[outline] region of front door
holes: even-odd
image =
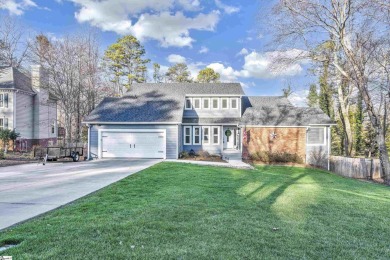
[[[229,128],[224,128],[224,149],[234,149],[236,146],[236,136],[237,128],[231,127],[227,127]]]

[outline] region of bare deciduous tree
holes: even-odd
[[[19,68],[23,65],[22,64],[26,59],[30,45],[26,39],[27,33],[24,26],[23,26],[17,21],[13,18],[9,16],[0,17],[0,66],[3,66]]]
[[[94,108],[96,103],[100,100],[99,95],[100,85],[99,64],[99,57],[98,44],[95,35],[91,33],[85,33],[80,35],[67,36],[59,40],[51,41],[45,35],[39,35],[36,39],[33,49],[35,62],[41,65],[45,74],[45,87],[54,95],[59,99],[60,112],[64,115],[61,115],[66,132],[65,142],[81,141],[81,122],[83,117],[91,112]]]
[[[323,56],[319,55],[317,47],[326,42],[332,42],[332,57],[329,64],[334,67],[338,80],[338,86],[342,85],[344,79],[358,89],[363,99],[372,125],[376,132],[379,150],[382,172],[387,183],[390,183],[390,169],[388,153],[385,143],[385,130],[379,104],[374,102],[375,96],[380,95],[383,90],[377,84],[376,77],[385,75],[384,70],[377,61],[379,50],[389,50],[389,40],[388,19],[383,19],[390,9],[387,1],[383,0],[335,0],[279,0],[273,10],[274,22],[276,35],[275,39],[289,47],[298,47],[305,50],[313,61],[324,62]],[[339,101],[343,101],[342,91],[338,91],[339,95]],[[378,6],[384,7],[379,11]]]

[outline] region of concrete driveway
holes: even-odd
[[[16,166],[0,167],[0,230],[48,211],[68,203],[106,186],[139,171],[147,168],[161,161],[160,160],[134,159],[132,160],[99,160],[87,162],[81,162],[75,163],[71,162],[55,163],[48,162],[45,166],[36,164],[29,164]]]

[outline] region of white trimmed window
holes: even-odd
[[[193,101],[193,108],[196,109],[200,109],[201,107],[201,99],[199,98],[193,98],[192,103]]]
[[[231,98],[230,101],[230,105],[231,109],[237,109],[238,107],[238,99],[236,98]]]
[[[203,98],[202,101],[203,105],[203,109],[210,109],[210,99],[208,98]]]
[[[4,94],[0,94],[0,107],[4,107]]]
[[[215,109],[219,109],[219,98],[212,98],[211,100],[212,104],[212,108]]]
[[[208,145],[210,144],[210,127],[207,126],[206,128],[206,126],[202,128],[203,138],[202,137],[203,144]]]
[[[7,129],[8,127],[8,118],[0,118],[0,129],[4,129],[2,128]]]
[[[311,127],[313,128],[309,128],[307,132],[307,144],[310,145],[325,145],[326,137],[325,139],[325,134],[326,132],[324,127]]]
[[[229,108],[228,103],[228,98],[222,98],[221,101],[221,105],[222,109],[228,109]]]
[[[194,126],[193,129],[193,145],[200,145],[201,143],[201,127],[199,126]]]
[[[192,108],[192,99],[190,98],[186,98],[185,103],[185,110],[191,110]]]
[[[219,145],[219,127],[212,127],[212,141],[213,145]]]
[[[184,129],[184,136],[183,134],[184,140],[183,139],[184,145],[190,145],[192,144],[191,139],[192,127],[190,126],[185,126]]]

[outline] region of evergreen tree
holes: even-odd
[[[199,72],[197,78],[197,82],[202,83],[210,83],[214,82],[215,83],[219,83],[220,75],[220,74],[216,72],[211,68],[206,68],[200,71]]]
[[[361,95],[360,92],[357,98],[356,110],[354,114],[354,147],[356,154],[360,155],[364,153],[363,148],[364,144],[363,135],[363,122],[364,118],[363,111],[363,100]]]
[[[318,107],[318,103],[319,97],[317,90],[317,88],[316,84],[311,84],[310,86],[309,93],[307,97],[307,103],[309,107]]]
[[[153,66],[154,71],[153,74],[153,79],[155,83],[161,83],[163,79],[163,75],[161,75],[160,70],[161,66],[157,63],[154,63]]]
[[[110,70],[114,77],[112,81],[120,86],[124,87],[129,91],[131,87],[134,82],[140,83],[146,81],[146,75],[147,69],[146,64],[151,61],[148,59],[142,59],[145,54],[145,50],[135,36],[127,35],[117,40],[117,42],[109,46],[105,52],[104,59],[109,70]]]
[[[190,77],[191,74],[186,64],[184,63],[177,63],[169,68],[167,74],[166,72],[166,76],[170,82],[192,82],[192,80]]]
[[[318,98],[319,106],[323,112],[327,114],[331,119],[334,119],[333,98],[332,100],[333,91],[332,87],[329,85],[328,80],[329,75],[328,74],[328,69],[329,65],[325,62],[323,69],[322,75],[321,75],[319,80],[320,88],[319,96]]]

